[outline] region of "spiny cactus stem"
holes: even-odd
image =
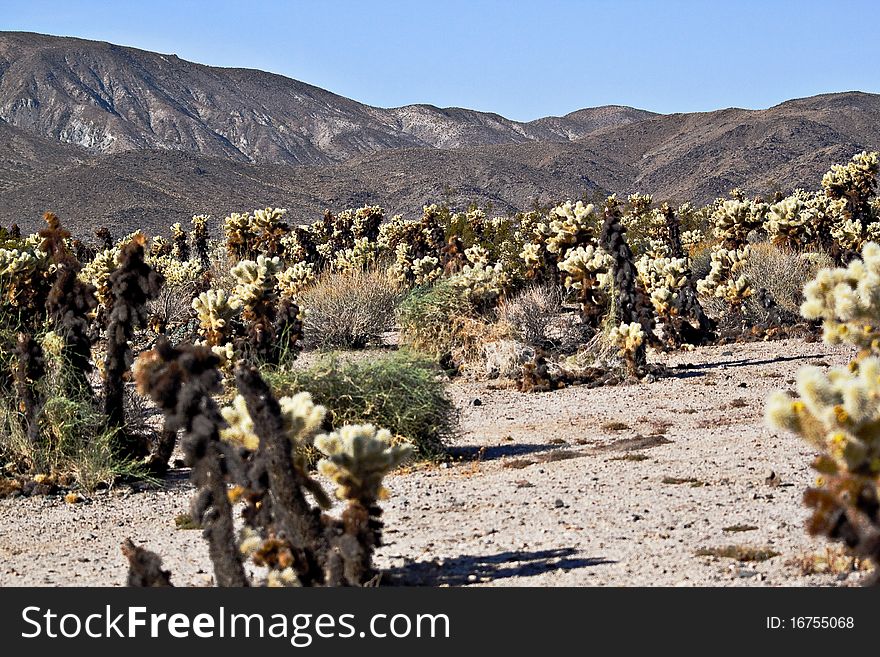
[[[236,387],[245,400],[249,414],[254,422],[254,429],[260,440],[260,450],[265,458],[276,528],[280,536],[288,540],[299,559],[298,570],[301,581],[307,585],[323,581],[324,577],[318,555],[326,553],[326,543],[319,509],[310,506],[304,495],[304,474],[292,465],[292,444],[285,434],[282,414],[278,402],[265,382],[254,367],[242,364],[235,370]]]

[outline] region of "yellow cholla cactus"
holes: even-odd
[[[292,396],[283,397],[278,400],[284,421],[285,436],[297,447],[310,446],[326,415],[326,408],[313,402],[310,393],[302,392]],[[228,441],[238,443],[251,450],[255,450],[259,445],[259,438],[254,431],[254,423],[248,412],[244,397],[237,395],[229,406],[221,407],[221,413],[229,426],[221,430],[221,438]]]
[[[716,248],[712,251],[710,271],[706,278],[697,282],[697,289],[700,294],[724,299],[734,305],[741,303],[753,293],[748,280],[742,273],[747,263],[750,252],[750,246],[737,249]]]
[[[266,208],[264,209],[258,209],[253,212],[252,225],[261,230],[274,227],[281,223],[288,210],[281,208]]]
[[[307,262],[298,262],[276,274],[277,286],[280,295],[285,298],[294,298],[306,288],[313,284],[316,280],[316,275],[314,265]]]
[[[409,445],[392,445],[390,431],[378,430],[371,424],[359,425],[347,425],[332,434],[318,436],[313,443],[326,456],[318,462],[319,472],[337,483],[336,495],[339,499],[360,501],[368,506],[383,496],[382,479],[386,474],[405,460],[413,453]]]
[[[483,264],[465,265],[462,270],[451,279],[463,291],[466,298],[475,305],[491,305],[510,288],[511,279],[500,262],[493,265],[487,263]]]
[[[857,366],[833,368],[827,373],[816,367],[804,367],[797,374],[797,390],[799,398],[795,399],[780,390],[768,397],[766,409],[766,420],[771,427],[797,433],[817,448],[822,449],[834,459],[840,469],[852,472],[880,474],[880,358],[868,357],[858,362]]]
[[[169,255],[159,255],[161,256],[148,258],[147,262],[164,277],[164,286],[171,288],[179,288],[197,282],[201,279],[203,272],[201,265],[198,261],[194,260],[181,261],[177,257]]]
[[[359,269],[363,270],[376,265],[379,259],[381,248],[377,242],[373,242],[365,238],[356,238],[352,247],[342,249],[336,252],[331,267],[337,271],[350,271]]]
[[[763,224],[765,215],[769,206],[764,203],[758,203],[745,199],[733,198],[719,202],[711,217],[714,227],[714,233],[716,237],[722,240],[729,246],[734,245],[738,246],[746,244],[749,233]]]
[[[242,307],[242,300],[235,295],[231,295],[222,289],[211,289],[201,294],[193,300],[192,307],[197,313],[200,325],[200,331],[207,339],[209,345],[213,347],[222,344],[228,336],[231,322],[239,315]]]
[[[464,250],[464,254],[468,261],[473,265],[484,266],[489,264],[489,253],[487,249],[479,244],[476,244]]]
[[[651,299],[653,305],[657,313],[664,316],[674,314],[678,297],[678,290],[687,283],[687,276],[689,269],[687,258],[676,258],[643,256],[636,263],[639,277]]]
[[[608,335],[609,342],[617,347],[620,351],[620,356],[626,356],[635,353],[639,347],[643,344],[645,335],[642,327],[639,323],[634,322],[630,323],[624,323],[618,326],[612,327]]]
[[[814,231],[816,227],[812,221],[812,215],[806,210],[810,195],[802,190],[796,190],[793,194],[770,206],[769,207],[763,227],[778,246],[786,246],[790,248],[802,248],[810,244],[815,237]]]
[[[585,235],[591,237],[595,234],[595,230],[598,220],[593,204],[585,204],[581,201],[573,203],[569,201],[553,208],[549,214],[549,229],[550,235],[546,241],[546,248],[551,253],[563,254],[566,249],[582,242]]]
[[[569,289],[582,290],[585,285],[590,287],[597,286],[601,288],[607,288],[611,281],[609,273],[614,262],[612,257],[600,247],[590,245],[576,248],[568,251],[564,260],[558,263],[558,268],[566,274],[564,281],[565,287]]]
[[[110,276],[118,268],[118,259],[119,250],[115,248],[110,250],[104,250],[97,253],[93,260],[83,266],[78,275],[83,282],[89,283],[95,287],[95,296],[102,305],[108,306],[111,301]]]
[[[254,260],[243,260],[230,270],[230,274],[236,279],[237,283],[233,292],[245,305],[250,305],[274,291],[277,281],[276,276],[281,269],[282,263],[278,257],[268,258],[261,254]]]
[[[693,230],[683,231],[680,236],[682,246],[685,251],[689,251],[706,240],[704,232],[698,229]]]
[[[801,307],[801,314],[808,319],[821,319],[823,323],[823,332],[825,340],[830,343],[849,343],[876,354],[880,354],[880,245],[872,242],[866,244],[862,252],[862,259],[853,261],[845,268],[822,269],[804,288],[805,300]]]
[[[854,156],[848,164],[842,165],[835,164],[822,178],[822,185],[829,197],[834,198],[840,198],[854,192],[865,194],[871,193],[880,165],[877,152],[862,152]]]

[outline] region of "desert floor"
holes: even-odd
[[[810,469],[811,449],[793,435],[775,434],[763,425],[764,400],[771,389],[792,387],[797,368],[809,364],[824,367],[846,363],[851,353],[822,344],[788,340],[706,348],[667,357],[668,365],[691,364],[654,383],[593,389],[574,387],[550,393],[525,394],[493,384],[456,381],[449,388],[460,411],[461,431],[453,446],[458,457],[449,463],[416,466],[388,478],[391,498],[385,502],[386,543],[376,555],[386,581],[430,585],[560,586],[649,585],[768,586],[789,585],[854,585],[863,576],[857,572],[806,574],[795,560],[826,552],[826,542],[808,537],[803,528],[807,513],[800,498],[814,477]],[[162,555],[176,585],[210,585],[211,567],[200,531],[175,529],[174,517],[187,511],[191,494],[186,470],[173,470],[163,489],[134,490],[122,485],[71,506],[58,496],[0,500],[0,585],[123,585],[127,566],[118,546],[127,537]],[[736,546],[771,550],[779,555],[759,562],[696,554],[700,549]]]

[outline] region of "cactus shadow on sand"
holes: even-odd
[[[516,456],[520,456],[557,450],[563,445],[555,443],[541,443],[537,444],[517,443],[511,443],[502,445],[460,445],[449,448],[448,452],[453,459],[464,461],[489,461]]]
[[[435,560],[409,562],[399,567],[389,569],[384,572],[382,584],[401,586],[459,586],[477,583],[484,583],[506,578],[534,576],[557,570],[566,571],[616,563],[602,557],[579,557],[579,551],[573,548],[561,548],[535,551],[508,551],[490,555],[464,555],[439,561]]]
[[[768,365],[792,361],[815,360],[825,358],[826,354],[809,354],[807,355],[783,356],[758,360],[750,359],[744,359],[720,361],[710,363],[688,364],[684,364],[678,365],[676,369],[672,371],[671,376],[674,378],[686,378],[704,375],[704,370],[753,366]]]

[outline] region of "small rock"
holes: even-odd
[[[472,401],[472,405],[475,406],[481,406],[482,404],[482,402],[480,398],[476,398]]]
[[[470,582],[476,582],[478,578],[477,577],[476,575],[472,574],[470,575],[468,575],[467,581]]]
[[[557,498],[554,502],[554,507],[557,508],[561,508],[565,506],[565,505],[562,499]]]

